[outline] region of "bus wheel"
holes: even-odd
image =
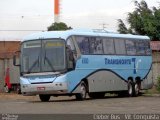
[[[128,96],[131,97],[134,95],[134,85],[132,81],[130,79],[128,82]]]
[[[139,95],[140,90],[140,86],[138,82],[136,82],[134,86],[133,96],[135,97]]]
[[[50,98],[50,95],[39,95],[40,100],[43,102],[48,102]]]
[[[6,85],[5,84],[4,89],[6,93],[10,93],[11,91],[11,89]]]
[[[76,95],[76,100],[84,100],[86,97],[87,92],[86,85],[84,82],[81,82],[80,87],[80,93],[76,94],[75,97]]]

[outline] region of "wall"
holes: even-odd
[[[160,50],[159,52],[157,51],[153,51],[152,55],[153,57],[153,77],[155,84],[156,82],[156,80],[159,75],[160,77]]]
[[[10,70],[10,79],[11,83],[19,83],[19,71],[18,67],[13,66],[13,56],[15,52],[20,50],[20,41],[0,41],[0,92],[4,91],[5,79],[6,70],[9,66]]]
[[[0,92],[3,91],[4,83],[4,61],[2,60],[0,60]]]

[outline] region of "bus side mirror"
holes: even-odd
[[[19,57],[20,51],[16,51],[13,57],[13,65],[16,66],[20,66],[20,61],[19,60],[20,58]]]

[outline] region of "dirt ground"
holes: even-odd
[[[5,100],[9,101],[13,100],[17,101],[15,100],[26,100],[24,101],[29,100],[35,100],[38,98],[35,96],[24,96],[20,94],[12,93],[0,93],[0,101],[5,101]]]
[[[88,114],[109,113],[113,113],[122,114],[131,113],[129,114],[138,113],[143,113],[147,114],[152,113],[156,114],[156,113],[160,114],[160,95],[148,96],[130,97],[125,97],[107,96],[103,99],[93,99],[87,98],[86,100],[82,101],[76,101],[74,96],[72,97],[64,96],[66,97],[51,97],[51,100],[48,102],[42,102],[40,101],[38,96],[24,96],[13,93],[8,93],[10,94],[4,93],[0,93],[0,113],[4,113],[23,114]]]

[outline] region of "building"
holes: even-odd
[[[19,68],[14,66],[13,65],[13,56],[15,52],[20,50],[20,41],[0,41],[0,91],[4,91],[4,89],[6,74],[8,73],[11,84],[19,84]]]

